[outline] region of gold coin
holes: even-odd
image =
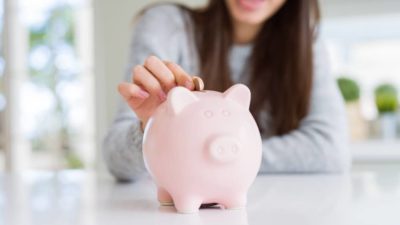
[[[202,91],[204,88],[204,83],[200,77],[195,76],[194,75],[193,80],[195,86],[195,90],[198,91]]]

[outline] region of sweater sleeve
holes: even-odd
[[[184,22],[179,8],[172,5],[159,5],[146,10],[140,17],[135,26],[131,40],[129,60],[126,70],[125,80],[129,82],[132,80],[131,73],[132,69],[135,65],[142,64],[148,56],[154,55],[164,60],[177,61],[179,56],[176,46],[180,46],[177,34],[183,32]],[[140,128],[140,122],[136,115],[121,98],[115,118],[103,141],[103,156],[109,170],[118,180],[127,181],[134,180],[145,174],[145,169],[142,152],[142,144],[143,134]]]
[[[331,172],[343,172],[349,169],[350,165],[350,155],[347,147],[347,124],[344,103],[334,79],[331,75],[326,50],[320,40],[314,45],[314,77],[309,114],[301,122],[299,128],[283,136],[276,136],[269,138],[263,140],[263,155],[260,173],[308,173]]]

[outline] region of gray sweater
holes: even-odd
[[[267,133],[263,136],[263,153],[260,173],[303,173],[340,172],[348,170],[350,166],[350,156],[347,146],[347,132],[344,105],[335,81],[330,73],[326,52],[319,39],[314,45],[314,79],[309,114],[302,120],[299,128],[283,136],[272,136]],[[173,5],[160,5],[148,9],[137,22],[133,33],[130,48],[130,55],[125,78],[126,82],[132,80],[131,69],[138,64],[142,64],[147,56],[154,55],[164,60],[173,61],[180,65],[190,74],[199,74],[198,56],[194,46],[192,34],[185,30],[185,19],[188,15],[183,12],[177,7]],[[134,180],[146,174],[142,152],[142,142],[143,134],[140,128],[140,122],[135,114],[121,98],[115,118],[104,140],[103,147],[103,155],[111,173],[119,180]],[[251,45],[234,45],[231,50],[229,59],[232,78],[235,82],[247,83],[248,76],[245,72],[246,60],[251,52]],[[263,112],[264,119],[269,120],[269,113]],[[268,127],[263,128],[268,131]]]

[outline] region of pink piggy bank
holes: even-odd
[[[158,200],[163,205],[174,205],[179,213],[190,213],[197,212],[201,204],[216,203],[228,209],[242,208],[246,205],[248,189],[255,179],[261,163],[262,147],[260,134],[256,123],[249,110],[251,94],[249,89],[244,84],[236,84],[223,93],[212,91],[191,91],[182,87],[176,87],[170,90],[166,101],[157,108],[145,128],[143,143],[143,153],[146,166],[158,188]]]

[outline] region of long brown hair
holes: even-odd
[[[274,135],[282,135],[298,128],[301,120],[307,115],[309,107],[313,76],[313,53],[312,48],[319,21],[319,8],[317,0],[288,0],[273,16],[266,21],[254,41],[252,54],[247,62],[250,79],[249,85],[252,92],[252,101],[250,109],[259,126],[261,133],[263,132],[261,124],[267,122],[260,119],[260,112],[265,109],[270,113],[273,131]],[[207,89],[222,91],[229,87],[232,83],[228,61],[229,52],[233,42],[233,25],[225,1],[221,0],[210,0],[208,5],[204,8],[194,10],[183,7],[190,14],[194,27],[194,35],[197,48],[199,54],[200,70],[204,78]]]

